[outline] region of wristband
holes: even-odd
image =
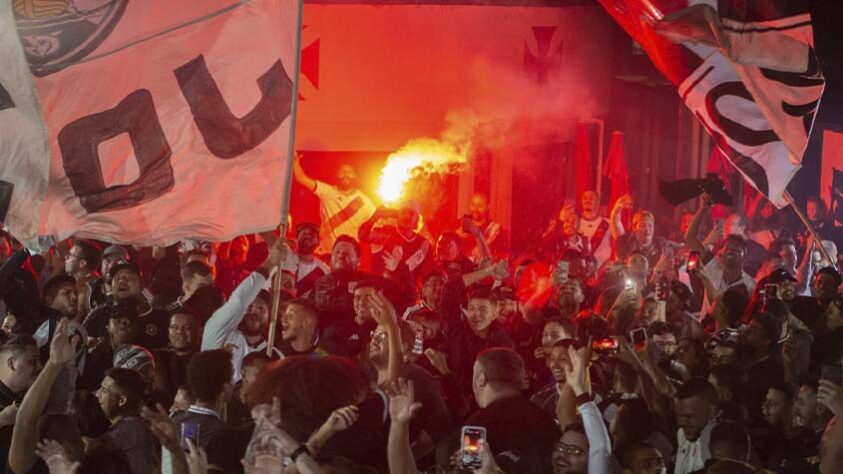
[[[308,454],[306,455],[311,456],[311,454],[309,450],[306,445],[307,444],[302,444],[291,453],[290,457],[294,463],[297,461],[298,457],[299,457],[303,454]]]
[[[589,393],[584,393],[576,397],[576,404],[578,407],[586,403],[593,401],[593,396]]]

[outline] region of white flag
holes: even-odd
[[[15,159],[28,162],[34,170],[49,164],[49,181],[42,203],[15,185],[11,209],[29,208],[29,215],[10,212],[5,223],[18,238],[29,239],[37,235],[64,238],[72,235],[126,243],[163,246],[187,238],[222,241],[241,234],[271,229],[279,224],[285,176],[293,132],[291,116],[297,72],[300,0],[205,0],[201,2],[158,0],[87,0],[83,2],[14,2],[19,40],[27,54],[47,132],[50,154],[15,152]],[[14,35],[6,35],[0,43],[4,61],[11,61],[5,50]],[[7,146],[5,135],[0,135],[0,150]],[[19,120],[14,126],[21,128],[33,125]],[[8,22],[12,12],[6,9],[2,20]],[[14,176],[28,183],[31,177],[19,174]],[[17,88],[27,81],[19,77]]]

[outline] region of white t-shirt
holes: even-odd
[[[687,474],[702,469],[705,463],[711,456],[709,449],[709,444],[710,434],[714,425],[714,420],[710,420],[696,441],[689,441],[685,436],[684,432],[681,428],[677,430],[677,442],[676,461],[674,474]]]
[[[317,180],[315,193],[320,199],[320,214],[322,225],[320,232],[320,247],[316,250],[318,254],[330,253],[337,237],[346,234],[357,239],[359,227],[373,215],[376,209],[370,198],[357,188],[349,194],[342,193],[336,187]]]

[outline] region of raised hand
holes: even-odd
[[[203,448],[195,446],[194,441],[188,438],[187,442],[189,449],[186,457],[190,474],[206,474],[208,471],[208,465],[207,454]]]
[[[332,432],[336,432],[343,431],[351,427],[359,418],[358,407],[354,405],[351,405],[334,410],[325,423],[325,427]]]
[[[402,260],[403,254],[403,247],[397,246],[391,251],[384,251],[382,256],[385,266],[386,270],[390,272],[395,272]]]
[[[46,439],[37,443],[35,452],[47,465],[51,474],[75,474],[80,466],[80,463],[72,460],[67,449],[60,443],[53,440]]]
[[[497,280],[505,280],[509,274],[508,265],[506,260],[501,260],[492,266],[492,276]]]
[[[588,380],[588,367],[590,363],[591,353],[591,340],[589,339],[587,346],[576,350],[573,346],[568,348],[568,352],[571,363],[570,370],[566,365],[565,370],[566,375],[566,381],[572,388],[577,396],[586,393],[590,393],[590,384]]]
[[[837,417],[843,416],[843,391],[841,387],[828,380],[820,380],[817,395],[817,401],[828,408]]]
[[[418,412],[421,408],[422,404],[414,401],[414,389],[412,381],[400,378],[393,384],[392,389],[389,395],[389,409],[390,417],[393,423],[407,424]]]
[[[383,292],[379,290],[370,296],[370,303],[372,307],[372,316],[378,324],[385,325],[396,323],[398,318],[397,313],[392,303],[384,296]]]
[[[168,413],[161,404],[156,404],[156,411],[145,406],[141,408],[141,416],[147,423],[152,433],[158,440],[160,444],[170,451],[174,452],[181,449],[178,438],[178,429],[175,424],[169,417]]]
[[[282,235],[270,248],[267,263],[270,268],[278,266],[286,260],[290,251]]]
[[[78,338],[74,339],[75,345],[68,334],[68,318],[62,318],[56,327],[50,350],[49,363],[60,365],[64,365],[74,360],[76,356],[76,347],[80,342]]]
[[[433,367],[439,372],[443,375],[448,374],[450,371],[447,362],[447,358],[445,354],[441,351],[429,348],[424,351],[424,354],[430,362]]]

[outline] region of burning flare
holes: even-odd
[[[380,176],[377,192],[382,201],[388,205],[396,204],[403,199],[407,182],[415,177],[437,173],[456,173],[467,163],[467,152],[456,145],[428,138],[423,138],[411,141],[394,153],[389,156]]]

